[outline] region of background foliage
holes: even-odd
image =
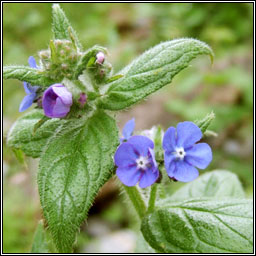
[[[207,170],[218,168],[230,170],[238,174],[249,198],[252,192],[252,128],[253,116],[252,43],[253,11],[252,4],[242,3],[207,3],[201,4],[191,3],[139,4],[130,3],[118,4],[108,3],[100,4],[78,3],[61,5],[86,48],[91,47],[96,43],[107,47],[110,53],[109,60],[118,71],[140,53],[160,42],[179,37],[194,37],[206,42],[212,47],[216,55],[214,65],[210,68],[207,58],[201,58],[174,79],[172,86],[168,86],[147,101],[134,107],[124,114],[120,114],[120,128],[133,115],[137,120],[136,129],[144,129],[158,123],[166,127],[174,125],[180,120],[194,120],[202,117],[211,110],[215,110],[216,118],[210,127],[219,134],[217,138],[209,138],[208,143],[213,146],[214,157],[213,161]],[[35,181],[37,162],[28,159],[23,163],[18,161],[10,150],[4,146],[4,252],[26,252],[30,250],[33,234],[41,215]],[[42,3],[5,3],[3,9],[3,36],[4,64],[26,64],[28,56],[32,55],[36,56],[36,51],[47,47],[51,33],[51,4]],[[115,183],[110,182],[105,187],[91,210],[91,216],[79,235],[77,251],[81,252],[99,249],[94,243],[102,243],[106,237],[116,237],[112,234],[118,234],[119,239],[130,240],[132,250],[134,240],[133,235],[126,230],[130,227],[136,228],[136,220],[125,210],[123,201],[119,199]],[[19,104],[24,95],[23,84],[15,80],[4,81],[3,104],[5,134],[16,118],[21,115],[18,111]],[[179,187],[179,183],[173,183],[171,193]],[[100,223],[104,228],[98,228],[96,223]],[[148,109],[152,109],[152,113],[147,115]]]

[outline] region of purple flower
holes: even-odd
[[[55,84],[53,85],[52,85],[45,91],[43,95],[42,104],[44,111],[45,115],[51,118],[61,118],[66,116],[70,110],[70,108],[72,104],[72,94],[61,84]]]
[[[117,167],[116,174],[123,184],[127,186],[135,186],[138,181],[141,188],[147,187],[153,184],[157,180],[159,176],[159,172],[157,164],[155,160],[154,151],[154,143],[148,138],[144,136],[132,136],[128,141],[121,144],[118,148],[115,154],[114,159],[115,163]]]
[[[173,127],[168,128],[164,135],[163,142],[163,148],[165,152],[164,157],[165,163],[165,167],[167,171],[169,177],[177,180],[183,182],[188,182],[193,180],[198,177],[199,173],[195,167],[200,169],[204,169],[208,166],[212,159],[212,153],[211,149],[209,145],[205,143],[194,144],[202,138],[202,133],[199,127],[192,122],[186,121],[187,122],[182,122],[177,125],[177,130]]]
[[[98,52],[96,55],[96,63],[100,64],[104,64],[103,63],[105,59],[105,56],[103,52]]]
[[[130,120],[125,124],[125,125],[122,131],[123,138],[122,136],[120,139],[120,143],[121,143],[128,140],[132,135],[135,127],[135,120],[134,118]]]
[[[24,97],[21,103],[19,108],[19,112],[22,112],[29,108],[33,103],[37,96],[37,94],[36,93],[39,87],[40,86],[33,86],[26,82],[23,82],[24,89],[27,95]],[[36,64],[36,62],[33,56],[30,56],[28,60],[29,65],[33,68],[38,68]]]

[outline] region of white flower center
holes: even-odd
[[[136,161],[137,167],[139,169],[143,169],[144,171],[147,167],[149,163],[148,158],[143,156],[140,156]]]
[[[183,160],[186,154],[186,152],[185,152],[183,147],[178,147],[180,148],[176,148],[174,153],[177,159],[178,158],[179,160]]]

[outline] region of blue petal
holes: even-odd
[[[178,147],[182,147],[185,149],[190,147],[200,140],[202,137],[202,133],[199,127],[192,122],[186,121],[184,122],[182,122],[177,125],[177,145]]]
[[[30,94],[31,92],[29,88],[29,84],[27,82],[23,82],[23,86],[26,93],[26,94]]]
[[[138,182],[141,175],[141,172],[134,166],[132,167],[125,167],[127,168],[121,167],[117,168],[116,173],[121,182],[127,186],[135,186],[137,182]],[[123,143],[122,145],[124,145]]]
[[[196,168],[189,164],[184,161],[175,161],[175,168],[172,173],[173,173],[173,177],[177,180],[183,182],[188,182],[193,180],[197,178],[199,174],[198,170]],[[168,174],[169,176],[169,173]]]
[[[125,125],[122,131],[122,132],[124,139],[128,140],[131,137],[135,127],[135,120],[134,118],[130,120],[125,124]]]
[[[31,86],[29,83],[30,91],[33,93],[37,92],[37,90],[41,87],[39,86]]]
[[[129,143],[133,145],[135,150],[139,153],[140,156],[148,156],[148,149],[151,148],[153,149],[154,147],[154,143],[148,138],[144,136],[139,135],[137,136],[133,136],[128,140],[128,144]]]
[[[154,183],[155,183],[159,176],[159,172],[157,168],[151,168],[153,169],[148,169],[142,173],[142,175],[140,179],[139,185],[141,188],[145,188],[153,184]]]
[[[126,143],[122,143],[118,148],[114,156],[115,165],[119,167],[126,167],[132,165],[136,165],[136,159],[139,158],[139,155],[136,155],[134,148],[130,143],[124,142]]]
[[[31,56],[28,58],[28,62],[30,66],[30,67],[38,69],[37,68],[37,66],[36,61],[33,56]]]
[[[176,147],[176,129],[173,127],[169,127],[165,133],[164,135],[163,142],[163,149],[168,152],[174,152]]]
[[[27,95],[26,95],[23,99],[21,103],[19,108],[19,112],[22,112],[29,108],[33,103],[34,100],[36,96],[36,94],[32,94],[34,93]]]
[[[36,93],[37,89],[38,91],[39,86],[32,86],[31,84],[27,83],[27,87],[31,94],[32,93]]]
[[[165,152],[164,157],[164,161],[166,170],[169,176],[170,176],[169,173],[172,173],[173,170],[171,169],[173,168],[172,163],[176,160],[176,156],[174,154],[167,152]]]
[[[152,163],[155,168],[159,167],[158,166],[158,165],[155,159],[155,153],[153,149],[149,148],[148,147],[149,153],[149,155]]]
[[[200,144],[196,144],[191,148],[186,150],[186,152],[185,161],[190,164],[201,169],[205,169],[209,164],[212,160],[212,151],[209,145],[205,143],[198,143]]]
[[[38,90],[39,86],[33,86],[26,82],[23,82],[24,89],[27,95],[28,94],[34,93]]]

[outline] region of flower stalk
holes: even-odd
[[[148,203],[148,206],[147,213],[150,213],[154,211],[156,198],[157,196],[157,189],[158,185],[157,184],[153,184],[151,187],[150,195]]]
[[[123,185],[124,190],[127,194],[135,209],[140,219],[141,219],[145,216],[146,212],[146,205],[144,200],[141,195],[136,186],[130,187]]]

